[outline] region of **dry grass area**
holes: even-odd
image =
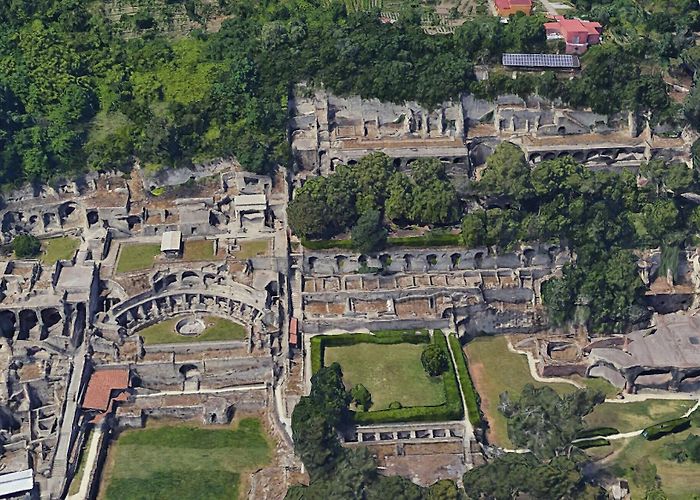
[[[549,386],[561,393],[569,393],[576,390],[575,386],[567,384],[548,384],[535,381],[531,376],[525,356],[510,352],[507,347],[507,338],[503,336],[477,338],[465,346],[470,374],[481,400],[481,409],[489,425],[488,438],[489,442],[511,449],[512,444],[508,438],[506,418],[498,411],[499,397],[501,393],[508,392],[517,398],[525,384],[531,384],[537,387]]]

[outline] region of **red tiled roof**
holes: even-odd
[[[110,400],[113,390],[123,390],[129,387],[129,369],[107,369],[105,370],[98,370],[92,373],[82,404],[82,409],[90,409],[103,411],[107,411],[110,405]]]
[[[571,32],[586,32],[592,35],[599,34],[602,26],[599,22],[586,21],[578,19],[567,19],[563,16],[550,16],[556,21],[545,23],[545,29],[553,29],[558,31]]]
[[[298,346],[298,320],[296,317],[292,317],[290,321],[289,330],[289,342],[291,345]]]
[[[531,0],[495,0],[495,3],[498,9],[508,9],[513,6],[531,6],[532,2]]]

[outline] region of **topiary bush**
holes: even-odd
[[[431,376],[438,376],[445,372],[450,364],[446,350],[435,344],[431,344],[424,349],[421,355],[421,362],[426,372]]]

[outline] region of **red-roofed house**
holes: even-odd
[[[562,16],[551,16],[555,20],[544,24],[548,40],[563,39],[566,44],[566,54],[584,54],[590,45],[594,45],[600,43],[600,38],[602,31],[602,25],[597,22],[586,21],[578,19],[567,19]]]
[[[299,347],[299,341],[298,320],[296,317],[292,317],[290,321],[289,330],[289,344],[294,347]]]
[[[113,399],[120,400],[124,400],[124,396],[122,392],[129,388],[129,368],[111,369],[97,370],[92,373],[81,405],[83,410],[96,410],[103,413],[111,410],[111,404]]]
[[[501,17],[507,17],[515,14],[518,12],[522,12],[527,15],[530,15],[532,8],[532,0],[495,0],[496,10]]]

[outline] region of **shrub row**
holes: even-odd
[[[642,435],[646,440],[654,440],[669,434],[682,431],[690,427],[691,421],[691,417],[683,417],[652,425],[643,430]]]
[[[391,237],[387,239],[387,247],[403,247],[420,248],[446,246],[461,246],[462,242],[461,235],[449,233],[429,233],[423,236],[395,237]],[[306,248],[312,250],[345,249],[353,249],[352,240],[348,239],[328,240],[313,240],[301,239],[301,244]]]
[[[584,439],[602,436],[607,436],[620,433],[618,429],[610,427],[599,427],[597,428],[587,429],[580,432],[576,435],[576,439]]]
[[[430,337],[428,333],[424,331],[417,332],[408,330],[385,330],[372,333],[374,334],[360,333],[354,333],[334,335],[318,335],[311,338],[311,353],[312,373],[316,373],[323,365],[324,352],[326,347],[336,347],[354,345],[360,343],[370,343],[387,345],[404,343],[419,344],[426,344],[430,343]]]
[[[610,441],[602,437],[596,437],[598,438],[589,439],[578,441],[574,444],[580,449],[586,449],[596,447],[605,446],[610,444]]]
[[[455,356],[457,374],[463,390],[469,419],[472,425],[476,428],[481,427],[483,422],[480,407],[480,398],[474,386],[468,370],[467,361],[458,338],[454,335],[450,335],[449,340],[452,350]]]

